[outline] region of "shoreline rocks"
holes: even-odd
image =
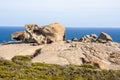
[[[101,43],[105,43],[111,41],[112,41],[112,39],[110,35],[104,32],[101,32],[101,33],[98,38],[97,41]]]
[[[96,34],[92,34],[84,36],[79,39],[80,42],[96,42],[96,41],[98,37]]]
[[[82,42],[93,42],[106,43],[110,41],[112,41],[112,37],[108,34],[104,32],[101,32],[99,36],[98,36],[95,34],[86,35],[80,38],[79,41]]]
[[[74,42],[78,41],[78,39],[74,37],[72,40],[72,41],[76,41]]]

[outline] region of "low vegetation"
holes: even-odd
[[[120,80],[120,70],[115,70],[117,71],[111,70],[101,70],[91,65],[81,65],[83,66],[71,65],[61,66],[53,64],[36,63],[31,63],[31,61],[32,57],[30,56],[16,56],[10,61],[2,59],[0,61],[0,80]]]

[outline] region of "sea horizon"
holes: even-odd
[[[90,27],[84,26],[86,27],[78,26],[80,27],[68,26],[63,26],[66,28],[120,28],[120,27],[105,27],[101,26],[103,27],[100,26],[98,27],[99,26],[95,27],[90,26],[92,27],[88,26]],[[26,27],[24,26],[13,26],[9,25],[11,26],[0,26],[0,28],[3,27],[14,27],[12,28],[17,27]],[[40,25],[39,27],[41,27]]]

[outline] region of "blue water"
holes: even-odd
[[[10,27],[4,26],[6,27],[1,26],[3,27],[0,27],[0,43],[10,41],[11,39],[11,34],[18,31],[22,31],[26,29],[23,27]]]
[[[101,32],[105,32],[110,35],[113,39],[113,41],[118,42],[120,42],[120,28],[66,28],[66,35],[67,33],[66,39],[72,39],[74,37],[78,38],[78,39],[83,36],[89,34],[95,34],[99,36],[99,35]]]
[[[105,32],[109,34],[110,34],[113,39],[113,41],[118,42],[120,42],[120,28],[66,28],[66,40],[71,39],[74,37],[78,38],[78,39],[83,36],[89,34],[94,34],[92,33],[99,35],[101,31],[102,32]],[[20,31],[22,31],[26,29],[23,27],[0,27],[0,43],[10,41],[11,40],[10,35],[15,32]]]

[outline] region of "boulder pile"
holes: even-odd
[[[99,36],[98,36],[95,34],[86,35],[80,38],[79,41],[80,42],[93,42],[106,43],[110,41],[112,41],[112,37],[108,34],[104,32],[101,32]]]
[[[84,36],[79,39],[80,42],[96,42],[96,41],[98,37],[96,34],[92,34]]]

